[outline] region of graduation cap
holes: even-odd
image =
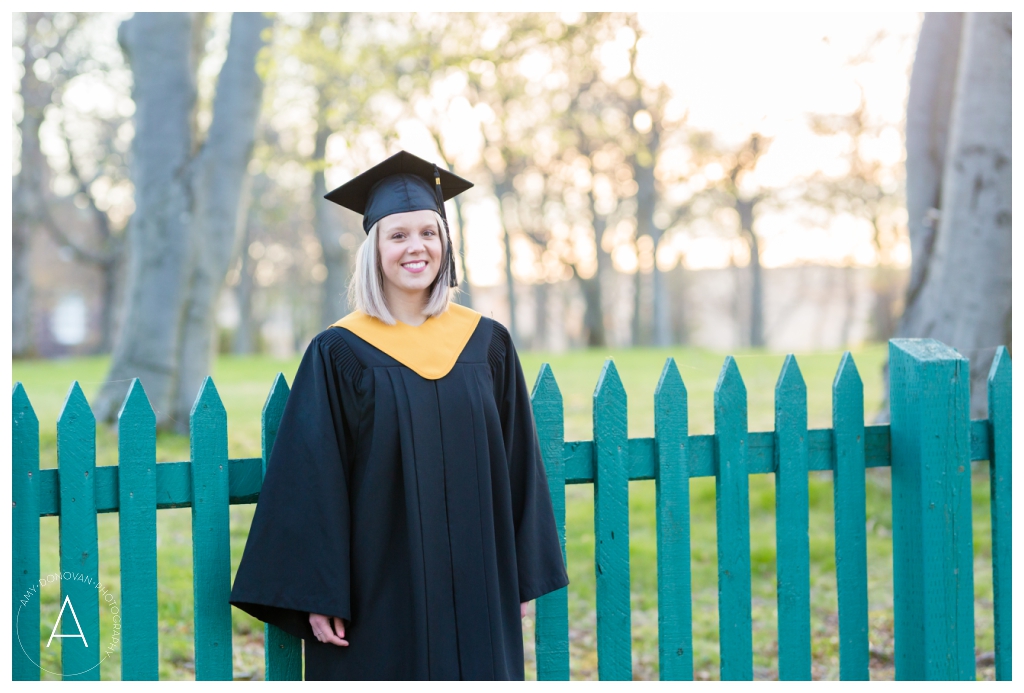
[[[432,163],[405,151],[401,151],[324,195],[326,199],[362,215],[364,231],[368,233],[370,228],[381,219],[388,215],[410,211],[429,210],[438,212],[444,221],[450,274],[450,286],[457,286],[454,257],[444,205],[444,201],[472,187],[472,183]]]

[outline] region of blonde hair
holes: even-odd
[[[349,284],[348,297],[352,307],[376,318],[389,325],[394,325],[396,320],[389,310],[383,288],[383,274],[378,243],[378,231],[379,221],[371,226],[365,239],[358,249],[355,265],[355,270]],[[439,213],[435,211],[434,216],[436,220],[442,247],[442,262],[437,275],[428,290],[429,295],[422,314],[429,316],[439,316],[448,309],[455,289],[450,286],[450,266],[445,251],[448,241],[445,225]]]

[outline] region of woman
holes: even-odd
[[[299,365],[268,463],[259,501],[231,595],[232,605],[305,640],[305,679],[523,679],[522,618],[527,602],[568,584],[523,373],[508,332],[500,324],[449,301],[456,272],[442,203],[472,184],[403,151],[328,194],[327,198],[362,214],[367,237],[359,252],[350,292],[356,310],[314,338]]]

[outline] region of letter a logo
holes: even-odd
[[[70,599],[70,595],[66,595],[65,599],[46,646],[49,647],[53,638],[70,638],[81,637],[86,648],[88,646],[87,642]],[[65,607],[69,607],[72,616],[78,628],[78,634],[58,634],[57,630],[64,612]]]

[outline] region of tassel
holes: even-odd
[[[433,167],[435,183],[435,196],[440,215],[444,223],[447,243],[447,256],[450,278],[449,283],[449,287],[456,287],[458,284],[456,272],[453,248],[446,214],[439,173],[436,164]]]

